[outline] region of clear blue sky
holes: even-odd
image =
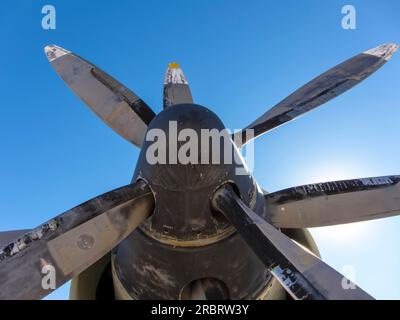
[[[95,6],[93,1],[4,1],[0,1],[0,98],[2,115],[0,119],[0,230],[30,228],[94,196],[130,182],[139,150],[126,142],[101,122],[63,83],[49,65],[43,51],[45,44],[56,44],[75,52],[96,64],[135,91],[158,113],[162,107],[162,81],[167,63],[175,60],[180,63],[191,85],[195,101],[214,110],[230,129],[243,127],[307,81],[336,64],[360,52],[386,42],[400,42],[400,1],[347,1],[248,1],[216,0],[184,1],[98,1]],[[365,82],[320,108],[259,138],[255,146],[255,175],[262,187],[269,191],[306,183],[345,178],[400,174],[400,93],[399,89],[400,53],[390,62]],[[340,271],[346,265],[355,266],[355,282],[377,298],[400,298],[400,280],[394,276],[400,269],[400,217],[341,227],[320,228],[313,230],[324,260]],[[46,31],[41,28],[41,7],[52,3],[57,9],[57,30]],[[341,7],[346,4],[355,5],[357,12],[357,30],[341,29]],[[68,286],[64,286],[50,298],[67,298]]]

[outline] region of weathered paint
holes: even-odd
[[[121,136],[130,142],[140,147],[144,139],[148,124],[155,115],[149,106],[133,92],[94,65],[73,53],[57,46],[52,45],[45,47],[45,52],[52,66],[58,74],[75,94],[110,127]]]
[[[164,85],[171,84],[184,84],[188,85],[189,84],[184,75],[182,70],[179,65],[175,62],[171,62],[168,66],[166,73],[165,72]]]
[[[44,265],[52,265],[56,272],[56,287],[58,287],[88,267],[106,254],[133,231],[154,209],[154,198],[147,184],[142,181],[136,183],[114,190],[94,198],[60,215],[35,229],[27,237],[23,237],[15,241],[2,252],[7,255],[0,261],[0,299],[40,299],[52,291],[42,288],[42,269]]]
[[[301,186],[289,188],[276,192],[267,194],[265,197],[270,204],[284,204],[289,202],[302,200],[327,195],[333,195],[351,192],[363,191],[386,187],[400,183],[400,176],[382,176],[380,177],[376,177],[344,180],[320,183],[303,185]]]
[[[175,150],[174,145],[181,146],[185,142],[174,140],[173,133],[169,131],[169,123],[174,120],[177,124],[177,132],[189,128],[195,131],[199,139],[197,164],[184,164],[168,161],[164,164],[150,164],[147,160],[147,148],[152,145],[152,141],[145,141],[142,147],[132,181],[139,179],[147,181],[155,195],[156,205],[154,214],[145,221],[141,228],[147,235],[158,241],[176,245],[181,242],[182,247],[188,244],[203,246],[207,243],[220,241],[221,236],[226,237],[230,235],[231,227],[225,219],[220,220],[212,211],[208,201],[219,186],[233,180],[243,195],[243,199],[254,210],[262,215],[265,214],[265,208],[263,193],[258,190],[254,177],[245,169],[243,163],[224,163],[224,142],[215,146],[209,144],[208,156],[212,155],[216,151],[211,148],[218,148],[220,158],[217,164],[206,164],[201,162],[201,155],[206,151],[201,149],[202,139],[208,139],[208,137],[202,138],[201,131],[205,129],[221,131],[226,128],[215,113],[200,105],[186,104],[168,108],[159,113],[149,126],[149,130],[159,129],[167,135],[165,151],[168,155]],[[243,169],[247,174],[240,175],[236,174],[237,169]],[[232,146],[231,150],[233,159],[238,150]],[[233,145],[228,136],[228,143]]]
[[[15,255],[22,252],[23,250],[27,248],[34,242],[43,238],[43,236],[47,236],[53,232],[59,227],[62,222],[61,218],[57,218],[49,221],[41,225],[33,230],[28,232],[2,248],[0,248],[0,261],[7,258]]]
[[[366,51],[363,53],[376,56],[382,59],[389,60],[396,51],[398,50],[399,46],[399,45],[391,43],[387,44],[385,44],[375,48]]]
[[[400,176],[385,176],[378,177],[337,181],[305,185],[286,189],[265,195],[267,210],[267,218],[274,226],[282,228],[300,228],[317,227],[362,221],[381,218],[388,217],[400,214]]]
[[[163,97],[163,105],[164,109],[171,106],[179,104],[186,104],[193,103],[193,100],[188,81],[186,79],[181,69],[177,63],[174,62],[169,64],[165,74],[164,82]]]
[[[372,299],[372,297],[355,285],[353,290],[346,290],[341,285],[344,278],[343,276],[311,253],[295,243],[255,213],[243,203],[229,184],[217,190],[212,202],[214,208],[224,214],[234,226],[249,246],[271,272],[271,273],[282,285],[289,294],[295,299]]]
[[[228,286],[230,298],[241,299],[268,297],[282,297],[277,281],[296,299],[354,298],[367,299],[372,298],[359,288],[345,292],[338,286],[342,276],[283,234],[302,229],[287,229],[280,232],[262,218],[277,222],[274,208],[288,214],[290,205],[303,209],[300,203],[308,200],[315,207],[315,201],[330,203],[337,210],[337,196],[351,195],[343,203],[348,204],[361,194],[380,205],[383,198],[390,212],[370,212],[368,217],[381,216],[398,211],[399,176],[371,178],[315,184],[289,189],[266,196],[267,202],[250,174],[241,178],[232,174],[234,166],[222,167],[180,167],[148,168],[140,162],[133,181],[143,178],[151,184],[151,188],[139,180],[136,185],[119,189],[91,200],[61,215],[12,242],[0,251],[0,298],[39,298],[47,294],[38,287],[42,275],[39,270],[45,265],[54,265],[58,274],[57,287],[79,273],[113,248],[112,271],[117,298],[181,298],[182,288],[189,282],[198,283],[203,278],[212,288],[213,278]],[[154,113],[139,97],[98,68],[68,51],[55,46],[49,46],[44,49],[51,64],[75,93],[113,129],[132,143],[140,146],[148,125],[153,119]],[[370,75],[391,57],[399,46],[389,44],[369,50],[330,70],[301,88],[250,125],[256,136],[295,118],[344,92]],[[173,63],[168,66],[164,82],[164,109],[181,103],[182,113],[172,110],[173,117],[181,118],[181,124],[197,130],[221,123],[207,110],[193,104],[190,88],[178,64]],[[229,223],[216,218],[215,211],[223,212],[241,234],[236,233]],[[153,210],[154,201],[156,205],[154,214],[141,228],[131,233]],[[293,223],[293,217],[288,216],[286,223]],[[227,183],[235,185],[236,189],[225,187]],[[297,220],[294,228],[303,228]],[[120,241],[129,235],[127,239],[117,246]],[[243,195],[240,200],[235,192]],[[302,240],[309,243],[306,235]],[[292,228],[283,222],[283,227]]]
[[[271,276],[264,266],[237,233],[233,234],[229,237],[205,246],[193,247],[176,247],[162,243],[150,238],[139,229],[134,232],[113,251],[113,271],[114,282],[119,284],[125,289],[116,288],[122,292],[127,292],[133,299],[180,299],[182,291],[188,284],[196,280],[213,278],[218,279],[227,287],[230,299],[256,299],[270,284]]]
[[[179,146],[185,142],[171,141],[175,135],[169,128],[170,121],[176,121],[179,131],[190,128],[195,131],[200,140],[198,144],[198,157],[196,163],[183,164],[169,161],[165,164],[150,164],[147,160],[147,148],[151,145],[150,141],[143,143],[132,182],[139,178],[147,181],[155,196],[155,209],[153,214],[141,225],[139,229],[120,244],[114,251],[114,266],[119,280],[132,297],[140,299],[179,299],[182,290],[187,284],[203,279],[218,279],[225,284],[232,299],[256,298],[268,284],[270,276],[258,259],[235,232],[232,227],[225,218],[212,210],[210,200],[216,189],[222,184],[232,181],[243,194],[243,200],[260,215],[265,215],[265,205],[263,194],[248,171],[244,171],[244,163],[224,163],[225,143],[210,145],[208,150],[201,150],[201,130],[207,129],[219,132],[225,129],[221,120],[210,110],[200,105],[184,104],[167,108],[157,115],[149,126],[149,130],[160,129],[167,135],[165,150],[168,155],[176,142]],[[201,154],[206,151],[210,158],[214,152],[219,154],[218,164],[208,164],[200,162]],[[228,135],[229,152],[239,152]],[[243,169],[243,175],[236,175],[237,168]],[[218,282],[210,281],[208,285],[217,285]]]

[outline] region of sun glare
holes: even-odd
[[[352,246],[356,246],[368,239],[375,233],[376,229],[373,225],[369,220],[368,222],[360,222],[333,226],[314,228],[310,229],[310,231],[315,238],[317,243],[322,241],[328,243],[333,246],[337,245],[340,246],[346,245],[347,247]]]
[[[310,229],[311,233],[315,237],[316,241],[321,241],[330,243],[332,245],[345,246],[356,246],[377,233],[377,228],[373,221],[368,221],[332,226],[314,228]],[[364,164],[360,165],[357,160],[347,159],[344,161],[340,159],[335,159],[334,162],[331,158],[330,163],[322,163],[310,170],[309,181],[316,182],[321,182],[351,179],[361,177],[366,177],[365,172],[372,171],[367,169]]]

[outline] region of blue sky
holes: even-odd
[[[400,42],[400,1],[311,1],[234,1],[230,0],[172,1],[98,1],[95,7],[93,1],[7,1],[0,1],[0,98],[2,115],[0,119],[0,216],[0,230],[30,228],[96,195],[128,183],[132,175],[139,150],[122,139],[99,120],[63,83],[49,65],[43,51],[45,44],[56,44],[77,53],[96,64],[136,92],[158,113],[162,108],[162,80],[168,61],[179,61],[190,83],[195,101],[215,111],[230,129],[244,127],[297,88],[334,65],[360,52],[386,42]],[[314,111],[257,139],[255,146],[255,175],[260,185],[269,192],[300,184],[338,179],[395,174],[400,174],[399,124],[400,114],[399,76],[400,72],[400,55],[396,54],[387,65],[357,87]],[[356,283],[377,298],[400,299],[400,283],[393,275],[399,271],[400,217],[345,226],[313,229],[315,236],[324,260],[340,271],[347,265],[354,266]],[[46,4],[53,4],[57,11],[57,30],[41,29],[41,7]],[[341,29],[341,7],[346,4],[353,4],[357,11],[357,30]],[[59,299],[68,297],[68,286],[64,286],[49,297]]]

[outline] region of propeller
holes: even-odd
[[[186,79],[180,67],[175,61],[169,64],[165,74],[164,82],[163,99],[163,105],[164,109],[173,105],[182,104],[188,104],[193,103],[193,99],[191,93],[188,81]]]
[[[213,208],[225,215],[249,246],[265,265],[271,273],[273,277],[277,279],[287,292],[296,300],[304,299],[321,300],[329,299],[338,300],[346,299],[369,300],[373,298],[353,283],[310,252],[293,241],[256,214],[238,197],[230,185],[225,185],[216,191],[212,199]]]
[[[50,45],[45,47],[45,52],[48,59],[52,66],[73,92],[78,95],[87,106],[93,111],[110,127],[121,136],[138,147],[142,145],[148,125],[155,116],[155,114],[151,108],[133,92],[94,65],[71,52],[55,45]]]
[[[233,139],[239,148],[253,138],[261,135],[287,122],[292,120],[317,107],[338,96],[348,90],[362,81],[378,69],[390,59],[399,46],[395,44],[384,44],[357,55],[322,74],[299,89],[280,102],[244,129],[235,133]],[[254,129],[254,135],[246,135],[246,129]]]
[[[61,285],[90,266],[107,253],[126,237],[143,221],[152,213],[154,205],[154,197],[148,185],[144,181],[140,181],[111,191],[90,200],[50,220],[13,241],[0,249],[0,299],[38,299],[42,298]],[[54,276],[54,284],[51,284],[51,280],[45,275]]]
[[[240,198],[229,184],[224,185],[215,192],[211,200],[212,208],[226,216],[251,249],[260,259],[272,275],[294,299],[374,299],[364,291],[298,243],[292,240],[277,228],[284,228],[290,231],[306,228],[353,222],[392,216],[400,213],[400,176],[386,176],[311,184],[287,189],[264,195],[267,215],[265,220],[250,209]],[[90,200],[50,220],[34,229],[0,234],[0,299],[40,299],[86,269],[110,251],[137,228],[154,211],[154,196],[146,182],[140,181],[106,193]],[[72,90],[108,125],[124,138],[140,147],[144,139],[149,124],[155,116],[149,106],[134,93],[92,64],[69,51],[56,46],[46,46],[45,51],[52,66]],[[348,90],[369,76],[384,64],[399,47],[394,44],[386,44],[357,55],[322,74],[283,100],[243,130],[234,135],[234,141],[241,146],[251,139],[245,129],[253,129],[256,137],[313,109]],[[170,63],[165,75],[163,101],[164,109],[178,104],[193,103],[190,87],[178,64]],[[223,296],[223,289],[208,279],[194,283],[190,290],[190,297],[207,298],[210,293]],[[5,244],[12,237],[17,238]]]
[[[265,195],[268,218],[272,225],[281,228],[300,228],[317,227],[356,222],[393,216],[400,214],[400,176],[387,176],[336,181],[305,185],[286,189]]]

